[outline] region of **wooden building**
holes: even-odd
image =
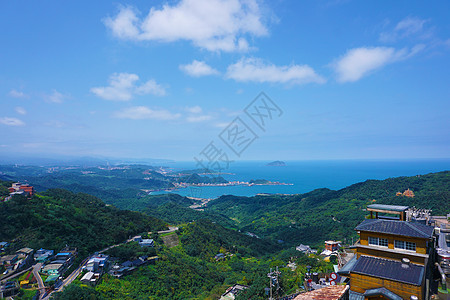
[[[388,219],[366,219],[354,229],[360,234],[360,242],[353,246],[357,254],[337,273],[350,278],[350,300],[375,299],[391,299],[395,300],[406,299],[426,299],[427,292],[431,277],[431,264],[434,260],[433,256],[433,237],[434,227],[412,222]],[[404,218],[403,209],[399,211],[399,220]],[[388,210],[392,213],[397,210]]]

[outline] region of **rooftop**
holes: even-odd
[[[406,206],[389,205],[379,204],[370,204],[372,205],[368,205],[367,208],[368,210],[372,209],[381,210],[396,211],[401,212],[405,211],[410,207]]]
[[[392,220],[376,219],[366,219],[355,228],[355,230],[360,231],[365,231],[397,235],[404,236],[421,238],[428,239],[432,238],[434,227],[417,223],[401,221]]]
[[[17,252],[26,253],[24,254],[29,254],[33,252],[34,250],[30,248],[26,247],[27,248],[23,248],[17,251]]]
[[[408,264],[403,264],[402,262],[363,255],[358,259],[350,272],[381,278],[414,285],[421,285],[424,276],[424,267],[410,263]]]
[[[313,299],[322,300],[337,300],[341,299],[344,294],[346,293],[350,286],[346,285],[333,285],[335,286],[330,285],[317,290],[312,291],[300,294],[292,300],[309,300]]]
[[[388,299],[395,300],[402,300],[402,298],[396,294],[387,289],[383,287],[379,287],[381,288],[377,288],[366,290],[366,292],[364,294],[365,297],[376,296],[383,296]]]

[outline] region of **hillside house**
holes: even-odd
[[[53,256],[54,251],[52,250],[47,250],[42,248],[38,250],[37,250],[35,254],[34,255],[35,260],[38,262],[46,262],[49,258]]]
[[[98,255],[93,257],[88,261],[88,262],[85,268],[87,271],[101,274],[106,271],[107,268],[109,263],[109,256],[101,254]]]
[[[31,198],[34,194],[34,187],[29,185],[30,184],[22,184],[19,182],[15,182],[17,183],[13,183],[11,187],[8,188],[10,195],[10,196],[17,195],[21,194]]]
[[[317,253],[317,250],[312,249],[309,245],[305,245],[301,244],[300,245],[296,247],[296,250],[306,254],[313,253]]]
[[[6,255],[1,257],[0,260],[0,264],[4,266],[6,270],[12,270],[14,266],[18,260],[18,255],[16,254],[12,254],[14,255]]]
[[[48,275],[54,275],[61,274],[64,269],[64,264],[58,263],[51,263],[42,267],[41,271],[44,273]]]
[[[341,247],[341,241],[336,241],[328,240],[330,241],[325,241],[325,248],[320,255],[329,256],[336,253]]]
[[[350,277],[350,299],[356,300],[369,299],[410,299],[412,295],[420,299],[428,299],[427,288],[430,284],[433,259],[429,256],[434,253],[433,238],[434,227],[418,223],[382,218],[384,219],[366,219],[354,229],[360,234],[360,242],[353,246],[357,254],[339,271],[339,275]],[[391,212],[396,212],[400,219],[404,219],[403,210],[398,210],[394,207],[386,207]]]
[[[142,239],[139,243],[140,246],[143,247],[154,247],[154,240],[152,239]]]
[[[244,290],[250,288],[247,286],[239,284],[235,284],[234,286],[228,288],[219,300],[234,300],[238,294]]]

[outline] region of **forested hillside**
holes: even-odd
[[[120,210],[112,206],[108,206],[99,199],[90,195],[80,193],[76,194],[62,189],[52,189],[28,199],[22,196],[15,196],[10,200],[0,204],[0,240],[12,241],[17,247],[26,246],[36,249],[43,247],[50,249],[60,249],[67,244],[79,248],[82,255],[99,250],[105,247],[125,240],[131,235],[141,232],[164,229],[167,225],[161,220],[136,212]]]
[[[442,172],[418,176],[391,178],[384,180],[369,180],[365,182],[355,184],[337,191],[326,189],[320,189],[304,194],[290,196],[274,195],[261,195],[253,197],[222,196],[216,200],[209,202],[206,212],[220,214],[234,220],[236,225],[243,231],[250,231],[263,236],[282,240],[291,245],[299,243],[308,243],[319,246],[325,239],[336,239],[341,240],[355,236],[354,227],[363,220],[366,214],[365,208],[368,204],[375,203],[414,206],[433,210],[433,215],[444,215],[450,212],[450,171]],[[403,192],[409,188],[415,193],[414,197],[397,196],[396,192]]]

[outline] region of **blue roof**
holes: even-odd
[[[421,285],[424,275],[424,266],[412,264],[405,265],[402,262],[374,257],[368,256],[361,256],[357,261],[351,272],[400,282],[415,285]]]
[[[417,223],[401,221],[378,219],[366,219],[355,228],[355,230],[389,234],[420,238],[431,239],[434,231],[434,227]]]

